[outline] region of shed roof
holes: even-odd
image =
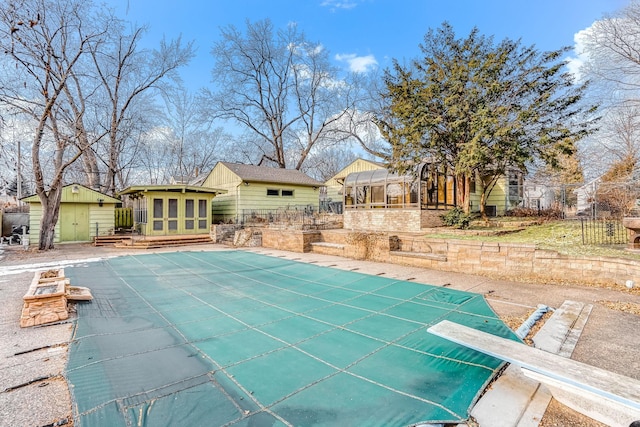
[[[128,187],[118,193],[120,195],[150,192],[169,192],[192,193],[206,193],[219,194],[226,193],[226,190],[194,185],[174,184],[169,184],[165,185],[140,185]]]
[[[61,202],[67,202],[67,196],[70,191],[73,193],[84,193],[83,200],[90,200],[90,203],[99,203],[99,198],[102,203],[120,203],[121,201],[106,194],[77,183],[73,183],[63,186],[63,189]],[[21,199],[23,202],[32,203],[40,203],[40,199],[36,193],[25,197]],[[75,186],[78,189],[74,189]],[[77,202],[74,199],[73,202]]]
[[[312,178],[298,170],[268,167],[234,163],[224,162],[219,162],[234,173],[244,181],[263,182],[276,183],[293,184],[302,186],[319,187],[323,185],[323,183]]]

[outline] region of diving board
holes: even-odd
[[[596,420],[612,426],[628,427],[630,423],[640,419],[640,381],[612,372],[554,354],[449,321],[445,320],[427,329],[431,333],[464,346],[519,366],[524,374],[547,386],[556,400]]]

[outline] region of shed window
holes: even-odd
[[[192,199],[188,199],[186,200],[185,201],[185,217],[188,218],[192,218],[196,215],[193,214],[195,213],[194,206],[194,200]]]
[[[277,189],[267,189],[267,196],[279,196],[280,194],[279,190]]]
[[[284,197],[293,197],[294,195],[294,191],[292,190],[284,190],[284,188],[281,192],[281,195]]]
[[[176,199],[168,199],[168,211],[169,209],[168,216],[170,218],[177,218],[178,216],[178,200]]]
[[[156,218],[163,218],[163,204],[164,200],[162,199],[153,199],[153,217]]]
[[[207,201],[205,200],[198,200],[198,216],[201,217],[207,217]]]

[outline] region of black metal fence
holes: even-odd
[[[582,242],[584,244],[601,245],[616,245],[628,243],[629,239],[628,231],[622,224],[622,220],[612,219],[605,219],[581,218]]]

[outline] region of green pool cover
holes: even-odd
[[[446,318],[502,337],[517,339],[488,306],[482,295],[308,264],[242,251],[158,253],[121,257],[64,269],[72,284],[90,287],[95,300],[78,304],[78,319],[70,350],[67,372],[73,399],[75,426],[337,426],[396,426],[432,422],[459,422],[467,419],[470,407],[501,365],[501,361],[457,345],[427,333],[426,328]]]

